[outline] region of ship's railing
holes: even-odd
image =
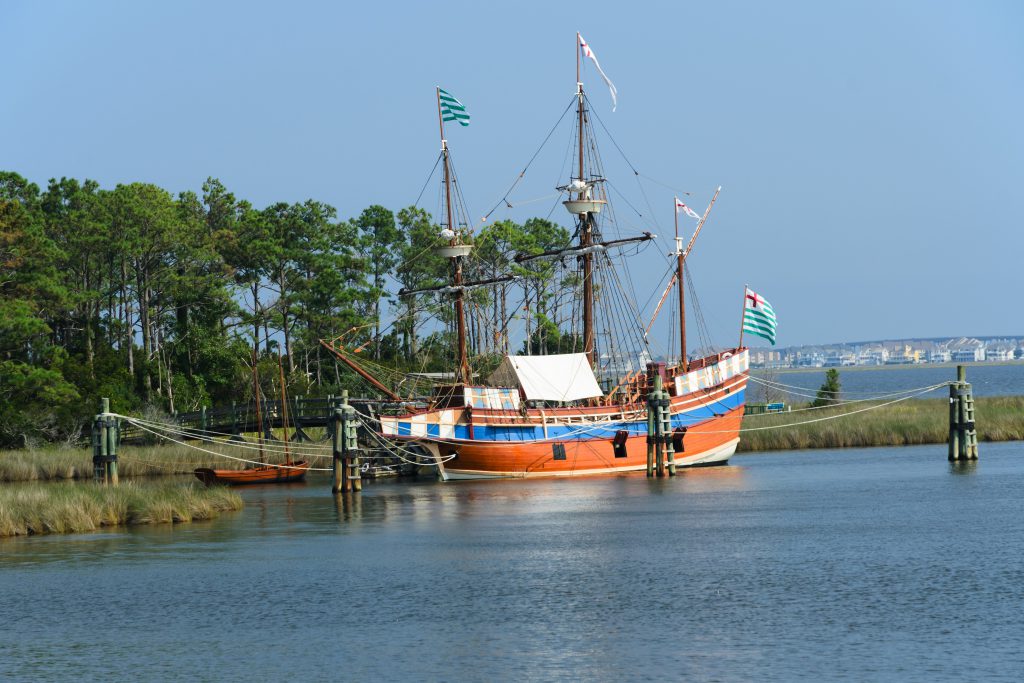
[[[685,369],[679,365],[670,366],[666,368],[666,384],[672,387],[676,376],[682,375],[716,365],[742,351],[742,349],[734,348],[715,353],[701,358],[689,361]],[[646,372],[641,371],[624,383],[623,391],[615,392],[622,397],[629,397],[634,401],[646,395],[650,388]]]

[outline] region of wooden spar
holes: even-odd
[[[686,330],[684,272],[684,261],[678,223],[678,199],[674,197],[675,241],[676,245],[677,265],[676,280],[678,284],[679,298],[680,348],[679,366],[682,372],[686,373],[687,365]]]
[[[746,304],[746,298],[749,285],[745,284],[744,289],[743,298],[741,304],[741,314],[740,333],[739,337],[738,348],[742,348],[743,335],[744,331],[744,324]]]
[[[518,253],[514,258],[515,263],[521,263],[541,258],[552,257],[562,255],[571,256],[580,252],[580,248],[569,248],[567,249],[557,249],[545,251],[538,254],[526,254]],[[590,247],[601,247],[605,248],[630,243],[635,243],[642,242],[654,239],[655,235],[649,232],[645,232],[640,236],[636,237],[611,240],[601,242],[591,243]]]
[[[585,250],[581,256],[583,268],[583,345],[589,364],[594,367],[594,307],[593,284],[593,255]],[[582,188],[578,196],[578,200],[584,200],[587,194],[584,175],[584,91],[579,76],[579,38],[577,34],[577,76],[578,98],[578,163],[579,179]],[[580,231],[579,247],[584,250],[592,245],[592,227],[590,213],[580,213]]]
[[[259,459],[260,463],[264,463],[264,424],[262,418],[259,381],[257,364],[258,358],[258,336],[254,343],[252,358],[253,364],[252,369],[254,389],[254,398],[256,410],[258,443],[259,445]]]
[[[716,190],[712,199],[708,206],[686,248],[682,253],[681,260],[684,261],[692,249],[696,239],[712,208],[721,190],[721,185]],[[679,274],[678,270],[672,276],[647,327],[645,329],[645,334],[649,332],[655,321],[667,297],[678,278]]]
[[[280,397],[282,412],[282,419],[283,441],[285,452],[286,460],[285,464],[290,466],[292,462],[290,455],[289,439],[288,432],[288,407],[284,371],[281,356],[281,348],[278,344],[278,360],[280,388]]]
[[[398,401],[402,401],[401,397],[391,390],[370,374],[347,357],[336,347],[331,343],[321,339],[320,344],[330,351],[336,358],[344,363],[366,381],[393,400]]]
[[[503,283],[512,281],[517,278],[513,275],[506,275],[495,278],[476,281],[463,281],[460,286],[463,290],[477,287]],[[448,285],[440,285],[436,286],[410,290],[402,289],[398,292],[398,296],[403,296],[421,293],[442,291],[449,290],[456,291],[455,287]]]
[[[455,308],[457,328],[457,344],[458,364],[456,382],[468,382],[470,377],[466,340],[466,324],[464,306],[464,293],[461,288],[455,291]],[[444,137],[443,118],[440,97],[440,88],[436,87],[436,92],[444,169],[445,194],[448,223],[448,229],[455,233],[450,242],[450,246],[458,245],[458,240],[452,208],[451,195],[450,164],[447,143]],[[462,256],[453,256],[452,260],[453,268],[453,284],[457,287],[462,286]]]
[[[697,227],[686,248],[682,256],[684,260],[689,254],[718,196],[722,188],[719,186],[716,190],[704,214],[698,223]]]
[[[575,47],[576,65],[576,77],[577,83],[581,82],[580,81],[580,59],[581,47],[580,45],[581,41],[579,32],[577,32],[576,37]]]
[[[645,330],[645,335],[649,332],[670,292],[676,281],[677,275],[678,274],[674,273],[671,277],[661,298],[660,299],[652,318]]]

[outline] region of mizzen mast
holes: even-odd
[[[675,239],[677,262],[676,278],[678,287],[680,333],[680,349],[679,368],[681,373],[686,373],[688,360],[686,344],[686,319],[684,273],[684,255],[682,245],[682,239],[679,234],[678,206],[674,206],[675,224]],[[678,200],[673,200],[676,205]]]

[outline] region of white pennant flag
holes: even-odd
[[[617,90],[615,86],[603,71],[595,55],[580,33],[578,33],[579,42],[584,55],[592,60],[603,80],[609,88],[613,104],[613,113],[617,106]]]
[[[687,215],[692,218],[698,220],[700,219],[700,215],[696,213],[677,197],[676,196],[675,201],[676,212],[678,213],[681,210]]]

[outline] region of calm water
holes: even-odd
[[[844,398],[852,399],[887,394],[956,380],[956,367],[914,366],[893,366],[861,369],[839,368],[841,384]],[[995,396],[1024,395],[1024,364],[1003,365],[967,365],[967,379],[972,384],[974,396]],[[799,387],[796,391],[813,396],[824,381],[825,368],[812,371],[774,371],[773,382]],[[750,388],[753,393],[752,400],[762,400],[762,389],[756,382],[752,382]],[[948,396],[948,389],[928,393],[925,397]],[[764,370],[754,370],[755,377],[765,377]],[[808,399],[799,396],[786,400],[803,401]]]
[[[921,681],[1020,680],[1024,675],[1024,443],[985,444],[977,467],[951,468],[944,446],[788,453],[738,457],[733,467],[690,471],[674,480],[648,480],[642,476],[565,481],[497,482],[387,482],[368,487],[356,501],[335,503],[322,479],[298,486],[247,490],[247,509],[214,522],[78,536],[0,541],[1,680],[513,680],[910,680]]]

